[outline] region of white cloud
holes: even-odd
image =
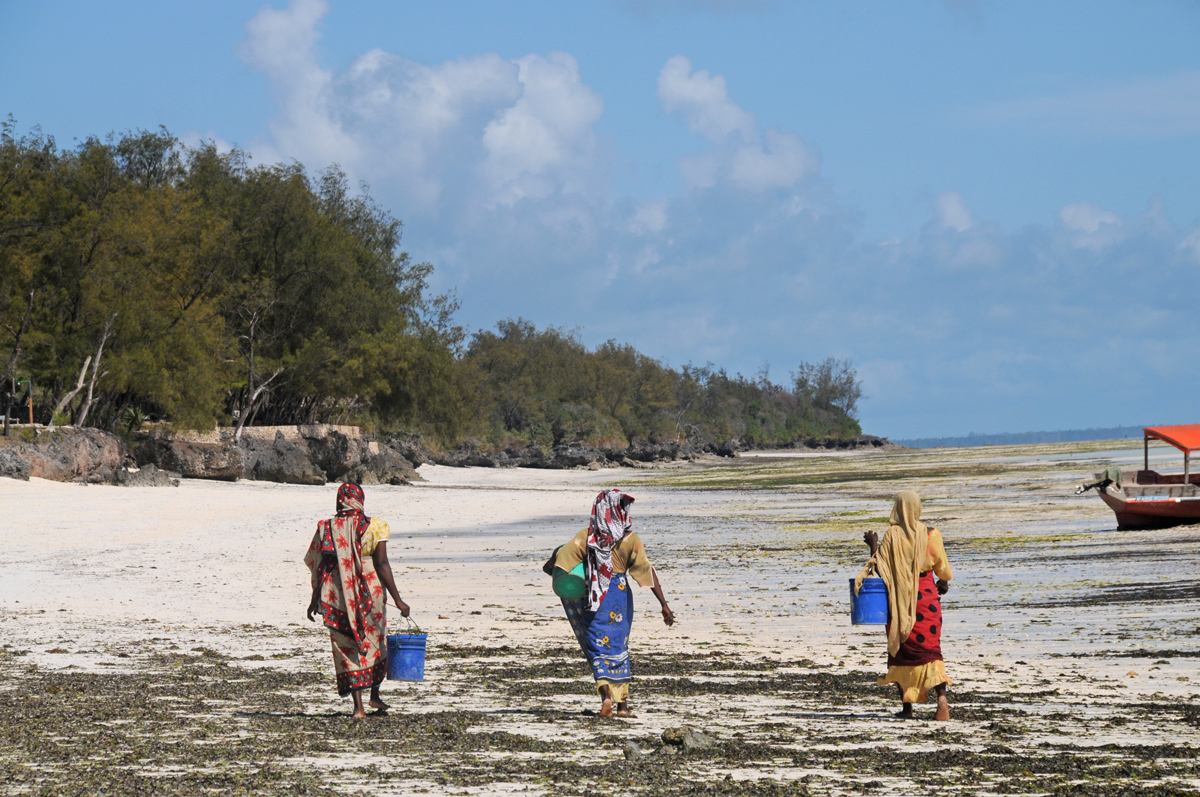
[[[1177,245],[1178,250],[1190,253],[1193,259],[1200,263],[1200,229],[1192,232]]]
[[[750,191],[758,191],[770,188],[793,186],[816,172],[819,166],[819,160],[805,145],[798,136],[771,128],[766,130],[761,146],[743,146],[733,154],[730,170],[730,178],[735,185]]]
[[[962,195],[956,192],[947,192],[938,196],[935,202],[936,215],[938,223],[941,227],[959,232],[964,232],[974,226],[975,220]]]
[[[1060,220],[1065,228],[1073,232],[1079,232],[1087,234],[1093,234],[1099,231],[1104,225],[1119,225],[1120,221],[1118,216],[1112,212],[1103,210],[1088,203],[1078,203],[1063,207],[1059,213]]]
[[[325,0],[293,0],[284,10],[264,6],[246,26],[247,37],[239,49],[239,54],[246,63],[265,72],[280,95],[281,117],[272,124],[272,133],[280,150],[286,152],[298,150],[323,162],[354,159],[358,149],[331,112],[331,95],[332,75],[317,65],[314,53],[318,37],[317,24],[329,9]]]
[[[711,188],[723,179],[742,190],[757,192],[780,188],[789,188],[816,174],[820,165],[820,158],[795,134],[768,128],[760,137],[755,116],[741,108],[729,98],[724,77],[702,70],[692,71],[691,61],[681,54],[668,60],[660,72],[658,83],[658,95],[665,111],[682,114],[691,129],[718,146],[710,151],[680,160],[680,170],[688,188],[702,189]]]
[[[1078,203],[1063,207],[1058,214],[1064,228],[1073,234],[1072,245],[1077,248],[1084,248],[1098,251],[1119,241],[1123,234],[1123,225],[1120,219],[1115,213],[1103,210],[1088,203]]]
[[[278,98],[278,114],[271,126],[273,151],[318,168],[336,161],[355,178],[403,183],[407,199],[423,210],[431,210],[449,186],[458,198],[481,195],[483,203],[512,203],[524,197],[543,197],[558,191],[579,191],[595,182],[596,161],[601,158],[592,127],[603,112],[603,100],[582,82],[576,60],[568,54],[530,55],[514,61],[489,53],[429,66],[375,48],[362,55],[341,75],[322,69],[317,61],[318,24],[329,8],[323,0],[293,0],[286,9],[263,8],[246,26],[247,38],[238,52],[247,63],[267,73]]]
[[[575,177],[586,172],[595,155],[596,144],[592,127],[602,114],[604,101],[581,81],[577,60],[567,53],[553,53],[544,58],[532,55],[517,60],[522,96],[487,125],[483,135],[483,144],[488,154],[483,167],[500,201],[509,204],[527,196],[542,198],[560,186],[568,191],[579,190]]]
[[[668,226],[668,204],[664,201],[645,202],[637,208],[629,224],[629,230],[636,235],[640,235],[660,233]]]
[[[724,76],[711,74],[704,70],[692,72],[691,60],[681,54],[668,60],[660,72],[658,80],[658,96],[667,112],[683,114],[692,130],[719,144],[736,132],[746,142],[755,140],[756,118],[729,99]]]
[[[961,195],[951,191],[936,197],[929,225],[885,242],[862,240],[858,218],[820,178],[819,157],[798,135],[767,127],[731,99],[724,77],[695,70],[686,58],[671,58],[658,76],[659,100],[708,142],[706,152],[680,162],[687,188],[672,196],[629,200],[614,196],[605,178],[613,163],[595,129],[604,101],[584,83],[578,63],[568,54],[529,55],[516,61],[485,53],[431,66],[376,49],[364,54],[344,70],[323,70],[316,56],[317,30],[326,6],[315,0],[296,0],[284,10],[265,9],[248,26],[242,58],[268,76],[279,106],[269,141],[251,150],[298,158],[315,169],[337,160],[406,222],[406,245],[418,259],[433,258],[436,289],[459,288],[462,323],[479,328],[511,315],[569,327],[582,324],[587,343],[615,338],[675,363],[711,361],[750,374],[766,359],[782,370],[835,353],[865,364],[871,398],[863,404],[867,431],[894,433],[936,420],[932,435],[961,427],[994,430],[1130,422],[1104,417],[1107,406],[1133,406],[1162,417],[1186,413],[1199,379],[1169,366],[1200,343],[1200,320],[1187,302],[1200,288],[1200,230],[1177,231],[1160,208],[1134,219],[1082,203],[1011,235],[976,217]],[[1129,279],[1153,265],[1156,280]],[[1020,386],[1001,397],[996,384]]]

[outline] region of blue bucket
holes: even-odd
[[[851,606],[851,621],[853,625],[875,624],[880,625],[886,625],[888,613],[888,600],[885,582],[881,577],[868,577],[863,579],[861,587],[856,596],[854,590],[856,578],[849,579]]]
[[[387,679],[392,680],[422,681],[424,677],[427,635],[423,633],[390,635],[387,638],[387,652],[388,656]]]

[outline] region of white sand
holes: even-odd
[[[368,513],[391,522],[389,552],[401,591],[433,644],[426,683],[396,688],[425,696],[412,710],[487,705],[484,688],[437,691],[453,679],[453,659],[436,655],[438,644],[540,647],[576,644],[540,566],[550,550],[584,526],[593,496],[603,486],[622,485],[636,496],[635,523],[661,573],[679,623],[666,630],[649,590],[637,590],[633,653],[648,650],[700,653],[717,648],[783,659],[808,658],[828,667],[883,671],[883,629],[848,625],[848,581],[865,557],[862,530],[878,528],[895,490],[915,486],[930,501],[925,514],[944,531],[956,578],[946,601],[943,649],[957,689],[1059,691],[1039,704],[1046,712],[1070,710],[1074,718],[1050,731],[1075,740],[1196,743],[1200,733],[1144,726],[1089,732],[1088,717],[1128,702],[1196,698],[1197,658],[1073,655],[1200,647],[1197,601],[1103,603],[1092,606],[1029,606],[1095,592],[1122,583],[1167,585],[1195,577],[1200,541],[1198,529],[1120,533],[1098,498],[1071,496],[1073,485],[1105,462],[1139,459],[1141,448],[1046,447],[791,458],[775,456],[647,470],[558,471],[421,468],[423,485],[366,487]],[[262,656],[272,665],[329,669],[326,633],[304,620],[309,576],[301,561],[318,519],[331,515],[336,488],[186,481],[178,488],[127,488],[0,480],[0,628],[5,646],[24,650],[39,667],[112,668],[150,647],[211,648],[235,657]],[[641,732],[699,718],[719,728],[754,719],[806,722],[788,706],[746,698],[737,713],[658,699],[650,679],[636,685]],[[754,479],[856,467],[895,468],[892,480],[827,479],[766,489],[689,489],[664,484],[667,477]],[[862,718],[861,709],[838,703],[835,695],[796,697],[825,702],[828,717]],[[554,736],[561,728],[512,722],[509,731]],[[906,731],[882,724],[881,739],[904,740]],[[968,476],[939,470],[955,463],[975,469]],[[335,705],[332,693],[312,700]]]

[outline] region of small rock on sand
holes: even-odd
[[[703,749],[714,745],[714,740],[708,736],[688,726],[669,728],[663,731],[661,737],[664,743],[680,747],[686,750]]]

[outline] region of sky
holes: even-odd
[[[243,147],[258,164],[297,160],[313,172],[336,163],[405,224],[404,250],[435,267],[432,289],[458,295],[460,324],[482,330],[508,317],[575,330],[589,346],[615,338],[673,366],[708,363],[785,383],[799,363],[849,357],[864,384],[859,416],[865,431],[895,438],[1198,422],[1200,321],[1200,3],[1193,0],[910,0],[901,4],[852,0],[597,0],[591,3],[387,0],[173,3],[0,0],[0,117],[11,114],[21,132],[38,126],[66,148],[91,135],[164,126],[184,142]]]

